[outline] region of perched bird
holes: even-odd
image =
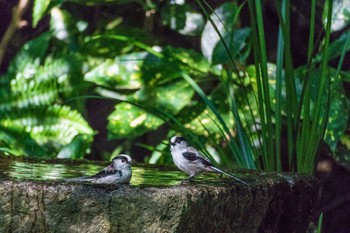
[[[247,185],[248,184],[232,175],[218,168],[214,167],[211,161],[201,155],[198,150],[193,147],[189,146],[188,142],[182,137],[178,136],[175,136],[170,139],[171,147],[170,152],[171,150],[172,157],[175,164],[178,168],[190,176],[182,181],[183,182],[191,180],[195,176],[203,172],[211,171],[212,172],[221,173],[226,175],[238,181]]]
[[[110,165],[106,167],[101,171],[94,175],[89,177],[82,177],[66,179],[66,181],[81,182],[87,182],[103,184],[120,184],[129,183],[131,179],[132,175],[131,164],[132,164],[132,160],[130,156],[123,154],[117,155],[119,156],[114,157]]]

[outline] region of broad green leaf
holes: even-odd
[[[345,46],[347,38],[349,31],[345,31],[336,39],[330,44],[328,53],[329,55],[328,59],[331,60],[336,58],[340,56]],[[323,54],[322,52],[321,54],[317,54],[315,59],[318,61],[321,61]],[[346,49],[347,53],[350,49],[350,44],[349,44]]]
[[[186,3],[182,4],[178,4],[174,3],[167,6],[161,10],[161,16],[163,25],[166,25],[172,29],[184,35],[191,36],[196,36],[201,34],[199,33],[203,30],[204,24],[203,16],[200,14],[194,11],[190,5]]]
[[[328,73],[326,85],[324,92],[322,101],[323,103],[322,111],[325,112],[325,107],[329,104],[330,108],[329,113],[329,117],[325,136],[325,140],[332,149],[335,149],[335,147],[340,138],[343,134],[346,128],[348,120],[349,111],[349,107],[346,98],[345,91],[341,82],[334,83],[335,78],[336,70],[328,66]],[[314,106],[317,100],[318,96],[318,90],[320,74],[320,69],[310,70],[311,96],[311,111],[314,111]],[[334,95],[329,98],[331,98],[330,103],[327,103],[328,93],[328,85],[336,85],[334,91]],[[300,80],[303,74],[299,72],[303,72],[304,68],[302,67],[296,71],[296,75]]]
[[[101,30],[96,35],[84,37],[83,43],[81,44],[80,51],[82,54],[86,54],[91,56],[105,58],[114,58],[121,55],[131,53],[136,50],[139,51],[138,48],[142,48],[143,52],[146,47],[146,51],[152,50],[151,45],[157,43],[157,38],[153,35],[146,31],[139,28],[129,26],[122,24],[114,27],[108,25],[113,24],[113,21],[118,21],[119,17],[115,19],[99,30]]]
[[[49,4],[50,6],[51,0],[36,0],[34,1],[33,14],[33,21],[32,23],[34,28],[36,27],[39,21],[44,15],[47,11]]]
[[[84,135],[78,135],[68,144],[63,147],[59,152],[57,156],[57,158],[63,158],[76,159],[80,159],[84,158],[84,154],[85,155],[89,145],[91,143],[92,137],[82,136]]]
[[[343,135],[348,123],[349,117],[349,106],[343,84],[341,82],[337,82],[335,89],[335,94],[331,98],[329,119],[328,120],[327,129],[325,135],[325,140],[330,147],[334,151],[338,142]],[[335,70],[332,70],[332,74],[335,75]]]
[[[167,47],[160,51],[165,58],[158,59],[154,59],[153,55],[147,56],[141,68],[143,82],[148,85],[164,84],[165,83],[181,77],[181,72],[186,72],[192,74],[196,76],[205,73],[209,70],[209,66],[207,61],[199,54],[194,51],[178,48]]]
[[[109,122],[107,127],[108,131],[108,138],[111,139],[132,138],[133,137],[139,136],[147,132],[155,129],[159,127],[163,122],[162,120],[155,116],[135,106],[128,103],[121,103],[115,106],[115,111],[109,115],[108,120]]]
[[[222,137],[221,132],[215,119],[216,119],[214,114],[208,108],[201,113],[193,120],[185,125],[186,128],[192,132],[199,135],[203,135],[207,137],[211,135],[211,136],[216,135],[214,136],[217,140],[222,139]],[[225,112],[220,112],[220,114],[225,121],[228,127],[233,127],[233,117],[231,113],[229,112],[223,113]]]
[[[188,131],[200,135],[210,136],[216,139],[216,140],[220,140],[221,136],[221,130],[217,127],[221,125],[217,122],[215,114],[211,111],[209,107],[202,102],[192,100],[178,115],[177,119],[184,124]],[[213,89],[207,97],[212,101],[219,113],[221,115],[228,127],[232,128],[234,123],[232,115],[230,111],[224,89],[221,85],[219,85]]]
[[[139,89],[142,85],[142,78],[143,72],[141,71],[143,63],[148,61],[146,59],[149,54],[145,52],[140,52],[121,56],[117,57],[113,60],[114,59],[109,59],[103,62],[95,67],[85,74],[84,79],[87,81],[91,82],[107,87],[118,89]],[[158,62],[157,58],[153,56],[149,62]]]
[[[345,71],[344,72],[340,72],[340,74],[342,77],[342,81],[347,82],[349,83],[350,81],[350,73]]]
[[[231,2],[223,4],[219,7],[215,9],[213,14],[209,15],[223,38],[228,38],[230,43],[230,44],[234,44],[232,36],[233,34],[233,30],[240,10],[236,3]],[[202,52],[208,60],[212,61],[214,53],[214,50],[218,43],[222,43],[220,38],[211,22],[208,20],[205,26],[202,34],[201,41]],[[239,47],[240,46],[234,46]]]
[[[193,50],[181,48],[176,48],[172,47],[168,46],[170,47],[165,47],[163,51],[164,56],[168,59],[166,64],[163,65],[174,65],[173,62],[177,62],[178,63],[174,63],[178,65],[177,69],[181,69],[181,71],[185,71],[190,74],[195,76],[200,75],[204,76],[203,75],[207,76],[207,74],[210,70],[210,65],[207,59],[197,52]]]
[[[241,29],[237,29],[232,31],[232,35],[226,34],[225,33],[224,38],[223,38],[227,45],[233,59],[242,62],[247,58],[250,52],[250,48],[247,42],[247,40],[250,34],[250,28],[243,28]],[[230,58],[228,53],[223,44],[222,41],[221,41],[216,44],[212,56],[212,62],[214,65],[218,64],[222,64],[230,62]]]
[[[97,35],[84,37],[83,43],[81,45],[80,49],[81,53],[96,57],[107,58],[111,59],[121,55],[130,53],[138,48],[148,51],[153,49],[150,45],[155,44],[156,38],[152,35],[146,31],[139,28],[127,26],[123,24],[116,26],[109,26],[109,24],[113,24],[113,21],[118,21],[119,18],[116,18],[109,23],[104,27],[100,29],[101,31]]]
[[[63,0],[36,0],[34,1],[33,14],[32,13],[33,20],[32,24],[34,28],[35,28],[42,17],[46,14],[54,7],[58,6],[62,4]]]
[[[331,31],[334,32],[342,30],[350,24],[350,2],[347,0],[334,0],[333,3],[332,16],[332,20]],[[324,26],[326,25],[326,13],[328,9],[329,8],[326,4],[324,10],[323,14],[323,18]]]
[[[97,40],[86,38],[82,48],[83,50],[82,52],[89,55],[98,57],[102,57],[109,58],[116,57],[123,53],[130,51],[134,46],[129,44],[129,43],[122,41],[120,41],[116,42],[116,41],[109,38],[101,38]]]
[[[164,56],[164,58],[160,58],[147,52],[143,52],[133,53],[116,57],[115,59],[109,59],[99,64],[95,65],[91,64],[92,69],[84,75],[85,80],[107,87],[117,89],[136,89],[140,88],[144,85],[156,85],[165,83],[180,77],[181,72],[185,71],[194,75],[206,75],[210,68],[208,61],[201,55],[191,50],[167,47],[160,51]]]
[[[158,86],[154,86],[148,85],[138,91],[133,95],[129,96],[129,100],[143,105],[144,106],[151,108],[151,107],[160,109],[163,111],[167,111],[171,113],[175,114],[188,104],[191,99],[194,93],[193,89],[185,82],[182,80],[173,82],[166,85]]]
[[[156,129],[165,122],[161,119],[151,113],[160,113],[165,112],[168,114],[175,115],[189,103],[194,93],[193,89],[185,82],[181,80],[182,81],[175,82],[168,85],[153,87],[146,87],[137,92],[133,95],[129,97],[130,101],[143,106],[143,109],[127,103],[121,103],[116,105],[115,110],[108,118],[109,122],[107,127],[108,129],[110,139],[130,138],[142,135],[147,132]]]

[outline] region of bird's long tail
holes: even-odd
[[[83,182],[92,181],[92,179],[88,177],[77,177],[75,178],[69,178],[65,179],[65,181],[70,182]]]
[[[211,166],[211,168],[214,172],[219,173],[225,174],[226,175],[236,180],[237,181],[238,181],[248,186],[250,185],[248,184],[242,180],[236,177],[231,174],[220,169],[213,166]]]

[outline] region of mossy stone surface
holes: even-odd
[[[213,232],[235,232],[239,233],[266,232],[305,232],[319,198],[320,188],[318,181],[314,177],[291,174],[286,174],[254,172],[249,175],[250,186],[232,182],[223,182],[219,180],[214,183],[194,182],[188,185],[183,185],[152,187],[144,187],[128,185],[117,186],[109,185],[96,185],[78,184],[56,181],[43,181],[0,179],[0,232],[100,232]]]

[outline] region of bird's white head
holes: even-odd
[[[124,168],[130,168],[132,163],[132,160],[130,156],[125,154],[119,154],[118,156],[114,157],[112,161],[113,167],[114,169],[119,170],[123,169]]]
[[[170,139],[171,149],[186,147],[188,146],[188,143],[183,137],[179,136],[174,136]]]

